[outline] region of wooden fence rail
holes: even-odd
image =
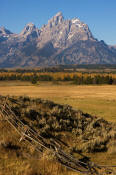
[[[87,163],[86,163],[75,158],[70,154],[67,153],[62,150],[61,145],[58,143],[56,138],[54,139],[49,139],[49,143],[47,142],[45,138],[40,135],[37,131],[35,131],[28,126],[23,123],[18,116],[15,115],[11,108],[11,107],[8,102],[11,99],[7,97],[4,99],[2,104],[0,104],[0,114],[3,120],[7,120],[7,121],[18,133],[21,136],[20,141],[22,140],[26,140],[38,151],[43,153],[43,150],[48,150],[52,152],[55,156],[57,161],[67,168],[77,172],[79,172],[83,174],[98,175],[102,175],[99,173],[99,169],[104,168],[101,166],[99,166],[90,161]]]

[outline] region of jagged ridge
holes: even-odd
[[[46,25],[39,29],[32,23],[27,24],[20,34],[14,34],[8,30],[3,27],[0,28],[0,67],[19,67],[32,66],[30,67],[39,66],[44,66],[62,64],[108,64],[106,63],[112,64],[116,63],[116,49],[107,45],[103,41],[99,41],[94,38],[87,24],[83,23],[78,18],[68,19],[70,20],[65,20],[61,12],[58,12],[54,17],[50,19]]]

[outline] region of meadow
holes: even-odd
[[[39,82],[35,85],[33,85],[29,82],[13,81],[1,81],[0,84],[0,94],[3,95],[23,96],[36,97],[53,101],[60,104],[66,104],[70,105],[75,109],[79,109],[86,113],[92,114],[93,115],[102,117],[107,120],[112,122],[116,122],[116,111],[115,113],[116,107],[116,85],[75,85],[70,82]]]
[[[93,114],[91,115],[95,116],[102,117],[107,120],[112,122],[116,122],[116,85],[75,85],[70,82],[51,82],[47,81],[47,82],[43,81],[36,84],[32,84],[31,82],[21,81],[0,81],[0,95],[7,96],[5,95],[16,96],[22,96],[26,97],[27,96],[37,98],[41,98],[46,100],[50,100],[60,104],[64,104],[71,105],[74,109],[81,110],[85,113]],[[26,158],[22,159],[21,157],[17,158],[16,153],[11,150],[14,153],[9,152],[7,153],[3,150],[0,155],[1,161],[0,165],[6,175],[10,170],[12,174],[22,175],[22,173],[26,175],[33,175],[37,174],[33,171],[38,167],[41,167],[42,171],[42,175],[49,172],[55,175],[66,175],[64,174],[72,175],[76,174],[76,173],[65,170],[65,168],[62,169],[61,165],[57,164],[53,164],[53,162],[47,161],[43,159],[41,161],[37,161],[37,160],[32,158],[31,160]],[[116,161],[115,154],[111,154],[102,152],[100,153],[94,153],[96,154],[89,153],[89,155],[95,163],[99,163],[107,165],[114,165]],[[4,131],[3,135],[6,142],[10,138],[13,143],[17,143],[15,137],[19,137],[10,126],[6,125],[6,128],[1,122],[0,126],[0,130]],[[27,148],[31,150],[33,148],[26,146],[21,143],[23,146],[22,155],[23,151],[26,152]],[[45,167],[49,167],[47,171]],[[9,134],[9,128],[11,132]],[[7,131],[7,137],[5,136]],[[24,173],[26,170],[27,173]],[[15,163],[14,161],[15,158]]]

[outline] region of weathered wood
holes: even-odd
[[[57,161],[63,165],[64,166],[74,171],[79,172],[83,174],[97,175],[101,175],[98,173],[98,169],[101,167],[99,166],[90,161],[87,163],[86,163],[75,158],[70,154],[68,154],[62,150],[61,145],[56,141],[57,139],[55,138],[54,140],[53,138],[49,140],[49,143],[47,142],[45,138],[40,135],[35,131],[28,126],[23,123],[13,112],[11,109],[10,105],[7,103],[8,99],[9,98],[6,98],[4,103],[2,104],[0,104],[0,114],[4,120],[8,120],[7,121],[18,133],[21,136],[20,141],[23,140],[27,140],[37,151],[41,152],[41,148],[51,151],[55,156]]]

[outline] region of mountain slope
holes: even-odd
[[[110,64],[116,63],[116,52],[110,49],[109,48],[106,44],[101,41],[102,42],[87,40],[83,41],[81,40],[79,41],[78,41],[70,47],[69,47],[65,49],[59,54],[55,56],[54,60],[56,64],[59,64],[59,60],[60,62],[60,64]]]
[[[98,41],[98,40],[94,38],[87,24],[85,24],[77,18],[69,19],[70,20],[65,20],[60,11],[52,18],[48,22],[45,26],[44,24],[42,28],[38,29],[34,24],[30,23],[26,25],[22,32],[18,34],[14,34],[8,30],[3,27],[0,28],[0,67],[23,67],[28,66],[32,67],[39,66],[49,66],[61,64],[116,64],[116,51],[115,47],[111,47],[106,44],[102,41]]]

